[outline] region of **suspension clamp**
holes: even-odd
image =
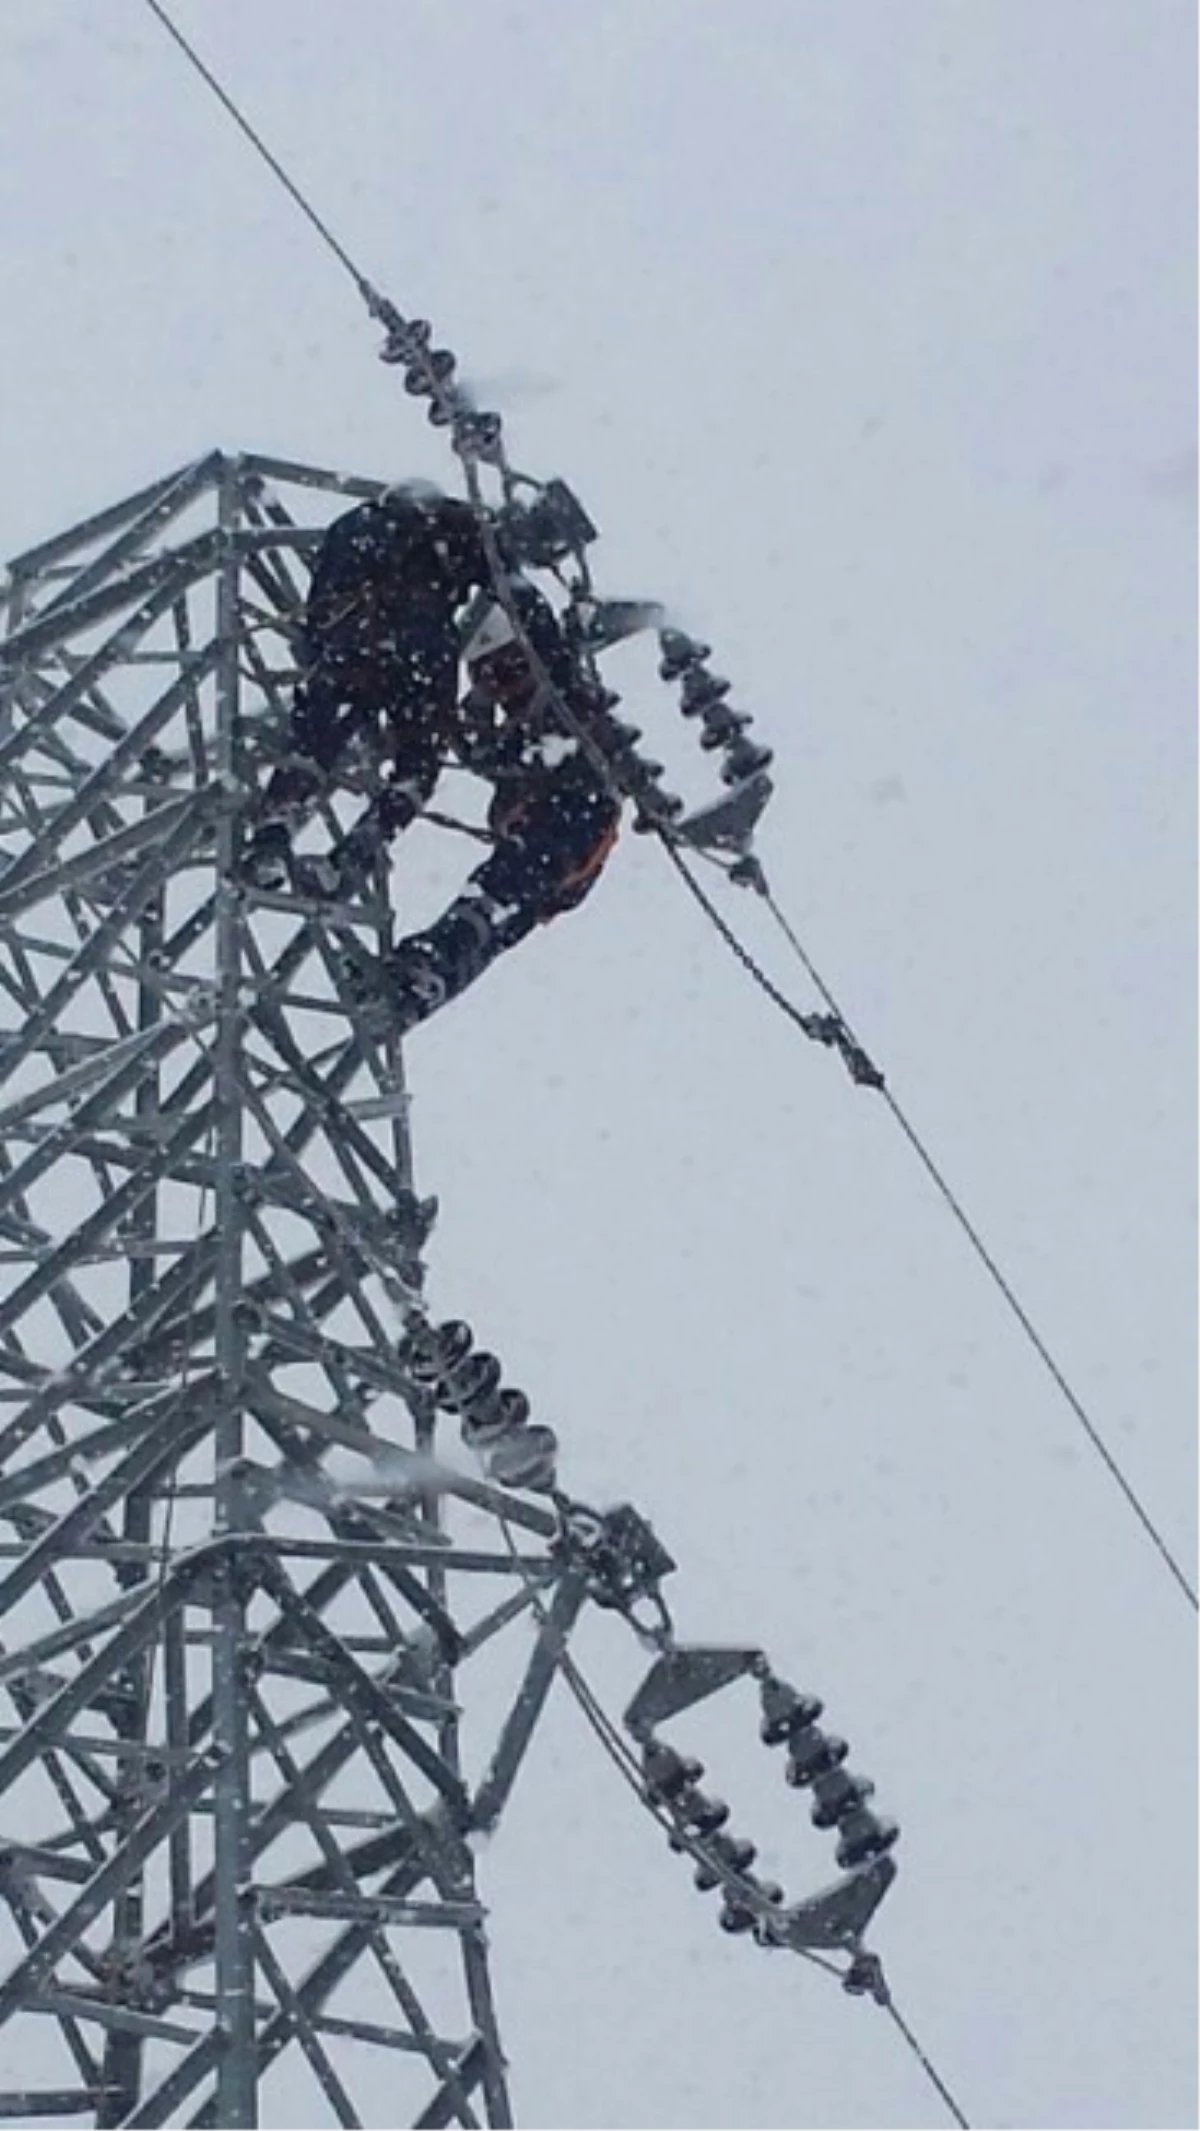
[[[585,1571],[588,1593],[598,1605],[622,1612],[636,1631],[657,1644],[672,1634],[672,1623],[659,1587],[661,1579],[678,1566],[649,1523],[631,1505],[623,1504],[601,1513],[560,1494],[554,1500],[562,1523],[550,1553]]]
[[[885,1086],[884,1075],[874,1064],[865,1051],[853,1038],[838,1013],[808,1015],[804,1017],[804,1032],[814,1040],[838,1050],[855,1084],[881,1089]]]

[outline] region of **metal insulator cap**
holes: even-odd
[[[535,1425],[507,1432],[489,1451],[486,1460],[489,1477],[502,1486],[543,1491],[555,1486],[558,1439],[554,1431],[547,1426]]]
[[[724,676],[713,674],[698,666],[690,666],[683,671],[680,707],[683,715],[690,717],[703,714],[710,705],[715,706],[729,695],[733,683]]]
[[[897,1822],[881,1818],[865,1807],[848,1812],[841,1824],[842,1835],[835,1852],[837,1864],[844,1869],[864,1863],[884,1853],[894,1845],[900,1835]]]
[[[724,1800],[708,1797],[695,1790],[691,1795],[680,1798],[677,1803],[677,1809],[683,1822],[699,1836],[706,1837],[724,1827],[730,1816],[730,1807]]]
[[[737,784],[760,771],[768,768],[773,760],[773,751],[742,736],[733,741],[728,750],[727,760],[721,771],[722,781],[728,784]]]
[[[869,1778],[856,1776],[847,1770],[839,1768],[813,1781],[814,1798],[810,1818],[818,1829],[827,1829],[837,1825],[848,1811],[865,1802],[874,1792],[874,1785]]]
[[[699,1782],[704,1773],[704,1765],[693,1757],[681,1755],[665,1742],[652,1738],[646,1745],[643,1755],[643,1776],[647,1791],[655,1798],[670,1799]]]
[[[456,366],[456,358],[451,350],[445,349],[433,349],[421,356],[406,373],[404,382],[406,390],[416,396],[423,396],[430,393],[451,376]]]
[[[691,638],[681,631],[665,630],[659,633],[660,653],[659,676],[666,681],[673,681],[690,666],[698,665],[711,656],[711,647]]]
[[[837,1767],[846,1757],[849,1750],[846,1741],[832,1734],[826,1735],[815,1725],[793,1735],[790,1741],[786,1780],[792,1787],[803,1787],[813,1782],[815,1778]]]
[[[487,1350],[475,1349],[453,1368],[448,1386],[448,1392],[457,1410],[469,1418],[484,1418],[499,1387],[502,1371],[499,1359]]]
[[[760,1736],[765,1744],[772,1745],[784,1743],[793,1731],[803,1730],[815,1724],[824,1712],[824,1705],[818,1697],[801,1693],[786,1682],[773,1675],[769,1675],[761,1682],[760,1695],[762,1714]]]
[[[503,1437],[527,1425],[531,1409],[528,1397],[517,1387],[503,1386],[481,1411],[472,1408],[471,1413],[463,1416],[460,1432],[468,1447],[482,1452]]]

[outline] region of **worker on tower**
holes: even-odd
[[[419,813],[432,794],[453,728],[458,693],[459,637],[455,616],[473,591],[491,581],[481,526],[471,505],[431,489],[397,486],[342,516],[328,528],[315,560],[301,641],[302,674],[292,705],[290,758],[278,766],[269,780],[241,866],[244,878],[267,891],[294,885],[332,893]],[[331,779],[363,743],[388,772],[367,817],[326,858],[293,862],[291,841]]]
[[[625,735],[610,714],[611,697],[583,673],[548,603],[530,582],[513,576],[500,596],[481,597],[465,625],[464,657],[471,684],[459,711],[452,744],[460,761],[492,782],[494,793],[488,817],[495,847],[440,918],[431,927],[402,939],[386,956],[374,957],[357,945],[346,955],[344,974],[369,1029],[402,1033],[464,990],[501,954],[537,927],[581,902],[598,878],[618,834],[620,803],[603,762]]]

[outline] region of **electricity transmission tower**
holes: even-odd
[[[677,1645],[657,1587],[672,1561],[633,1509],[590,1512],[557,1486],[554,1439],[460,1319],[435,1327],[424,1312],[420,1251],[435,1207],[414,1190],[399,1048],[365,1040],[338,976],[346,941],[390,942],[384,871],[342,906],[249,891],[238,882],[239,827],[249,794],[285,749],[305,572],[315,491],[357,500],[382,485],[261,458],[211,455],[16,560],[0,604],[0,1562],[0,2119],[129,2127],[377,2122],[381,2085],[390,2123],[511,2125],[471,1839],[497,1825],[585,1601],[624,1612],[656,1653],[625,1718],[631,1747],[592,1709],[607,1748],[720,1907],[721,1925],[768,1946],[849,1954],[845,1987],[882,1995],[882,1973],[861,1935],[891,1879],[895,1825],[875,1815],[816,1699],[786,1685],[758,1650]],[[835,1832],[840,1880],[792,1906],[750,1870],[756,1853],[656,1726],[747,1675],[758,1685],[763,1742],[786,1748],[788,1784],[811,1791],[814,1825]],[[734,794],[694,819],[705,834],[741,838],[765,793],[733,760]],[[707,682],[702,707],[710,740],[744,752],[744,717],[721,708],[727,682]],[[673,640],[694,691],[707,648]],[[377,765],[342,780],[373,797]]]
[[[382,484],[218,453],[20,557],[6,584],[5,707],[0,733],[0,1159],[0,2018],[5,2116],[27,2122],[89,2116],[98,2126],[285,2121],[375,2122],[363,2085],[385,2080],[392,2122],[510,2123],[469,1834],[498,1819],[586,1588],[546,1494],[554,1443],[484,1371],[457,1408],[478,1459],[434,1455],[438,1375],[396,1344],[420,1287],[419,1249],[429,1212],[413,1194],[399,1053],[361,1045],[337,989],[335,921],[382,945],[389,920],[381,883],[331,920],[238,890],[232,863],[244,788],[282,741],[308,532],[282,500],[302,488],[361,499]],[[471,1770],[460,1741],[460,1704],[496,1636],[521,1635],[522,1675]]]

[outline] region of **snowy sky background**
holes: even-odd
[[[530,471],[568,475],[604,531],[595,567],[606,590],[658,594],[710,642],[779,759],[761,851],[781,902],[1166,1534],[1190,1561],[1194,1526],[1194,20],[1186,0],[589,0],[589,4],[175,0],[174,13],[371,277],[454,346]],[[421,1181],[444,1205],[430,1270],[435,1308],[468,1315],[565,1438],[564,1480],[582,1496],[636,1499],[680,1558],[672,1603],[688,1638],[763,1642],[787,1674],[818,1691],[904,1829],[901,1879],[876,1933],[900,2003],[977,2124],[1167,2126],[1195,2123],[1195,1691],[1189,1612],[885,1111],[751,989],[653,848],[628,838],[587,909],[535,939],[409,1047]],[[453,478],[451,457],[382,365],[352,288],[136,0],[6,0],[0,19],[0,155],[8,292],[0,334],[2,550],[9,555],[216,444],[385,475]],[[519,2120],[538,2126],[925,2126],[943,2118],[889,2022],[806,1968],[728,1941],[560,1696],[483,1874]],[[733,1696],[716,1705],[704,1758],[785,1881],[815,1883],[805,1808],[743,1747]],[[695,760],[649,657],[630,661],[632,709],[681,764]],[[580,1650],[614,1708],[641,1666],[616,1624],[596,1622]],[[417,832],[396,883],[423,917],[460,861]],[[733,911],[804,1006],[816,1001],[749,901]]]

